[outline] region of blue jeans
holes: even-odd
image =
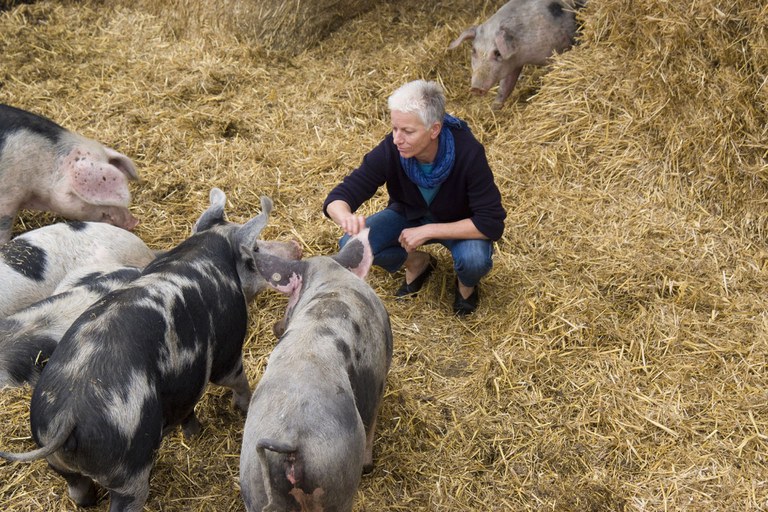
[[[386,209],[372,215],[366,219],[366,226],[370,228],[369,239],[374,257],[373,263],[391,273],[398,271],[406,261],[407,252],[398,241],[401,232],[405,229],[419,226],[431,223],[429,219],[425,218],[408,221],[406,217],[390,209]],[[429,240],[426,244],[440,243],[450,251],[454,262],[454,269],[461,283],[469,287],[474,287],[479,283],[480,279],[489,273],[492,267],[493,244],[490,240],[478,239],[448,240],[435,239]],[[339,243],[342,248],[350,238],[346,233],[341,239]]]

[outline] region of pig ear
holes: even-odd
[[[458,38],[451,42],[448,48],[453,49],[459,46],[464,40],[469,39],[474,39],[476,36],[476,26],[473,26],[466,29]]]
[[[271,287],[283,293],[290,294],[300,285],[307,267],[307,262],[300,260],[290,260],[269,254],[254,252],[253,255],[253,262],[255,269]],[[244,245],[241,250],[249,250]]]
[[[192,229],[193,234],[209,229],[211,227],[224,221],[224,210],[226,202],[226,196],[223,191],[217,188],[212,188],[209,194],[210,207],[199,217]]]
[[[272,200],[266,196],[261,196],[261,213],[257,216],[253,218],[240,227],[237,233],[237,238],[238,244],[253,248],[261,232],[267,224],[272,210],[273,204]]]
[[[368,240],[369,228],[366,228],[357,235],[351,238],[339,252],[332,257],[335,261],[351,271],[361,279],[365,279],[373,261],[373,254]]]
[[[515,52],[516,48],[515,39],[512,31],[507,28],[502,27],[496,32],[495,41],[498,51],[503,59],[508,59]]]
[[[139,176],[132,160],[125,155],[105,146],[105,151],[108,158],[108,162],[119,170],[130,180],[138,180]]]

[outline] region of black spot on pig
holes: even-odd
[[[85,230],[87,227],[87,223],[82,221],[68,221],[67,224],[69,228],[76,232]]]
[[[104,461],[104,464],[100,470],[105,472],[111,470],[124,476],[127,482],[129,477],[142,470],[147,461],[141,455],[142,452],[157,446],[162,436],[162,431],[157,431],[156,425],[163,420],[158,413],[159,409],[154,401],[156,397],[151,399],[145,400],[142,406],[141,412],[138,416],[139,420],[135,431],[137,435],[132,438],[131,442],[137,449],[132,449],[120,459],[119,471],[115,471],[115,460]],[[115,504],[115,496],[119,501],[121,497],[115,493],[111,495],[111,502]]]
[[[553,2],[548,5],[548,9],[551,15],[555,18],[561,17],[563,14],[563,9],[562,5],[556,2]]]
[[[356,430],[358,427],[357,418],[358,412],[354,401],[348,400],[342,400],[335,404],[340,410],[338,415],[336,416],[339,422],[340,429],[339,430],[339,435],[345,437]]]
[[[104,276],[104,273],[100,271],[95,271],[84,275],[78,278],[73,284],[73,286],[87,286],[89,290],[93,288],[90,287],[95,287],[96,283]]]
[[[339,296],[337,292],[333,291],[319,291],[329,287],[329,283],[324,282],[315,288],[318,290],[313,297],[314,300],[329,300],[327,299],[337,300]]]
[[[47,264],[47,257],[45,251],[31,244],[22,238],[15,238],[0,248],[0,259],[12,269],[28,278],[37,281],[44,281]]]
[[[181,347],[194,347],[198,339],[208,340],[210,335],[210,328],[211,322],[198,288],[187,287],[183,289],[182,297],[177,299],[172,306],[171,311],[171,315],[173,326],[178,337],[178,342]]]
[[[358,302],[362,304],[366,304],[370,302],[370,300],[368,296],[358,290],[355,289],[351,290],[351,291],[356,298]]]
[[[371,425],[381,389],[377,389],[375,372],[371,368],[363,367],[356,371],[352,365],[347,366],[348,373],[353,390],[357,407],[366,430],[367,431]]]
[[[0,151],[4,145],[6,137],[9,135],[22,130],[29,131],[44,137],[52,142],[53,145],[57,144],[65,129],[49,119],[11,106],[0,104]]]
[[[349,346],[343,338],[337,338],[334,340],[337,348],[342,354],[346,363],[349,363],[351,358],[351,351]]]
[[[108,273],[95,272],[83,277],[77,284],[86,286],[88,290],[97,293],[101,295],[105,295],[115,288],[115,283],[128,283],[138,277],[142,273],[139,268],[130,267],[124,268]],[[88,276],[93,276],[89,280]]]
[[[391,329],[391,325],[389,320],[389,316],[387,314],[386,324],[387,322],[387,327],[385,335],[386,335],[386,350],[388,355],[391,361],[391,355],[393,351],[393,338]]]
[[[322,337],[333,337],[338,334],[335,330],[329,327],[325,326],[320,326],[319,328],[318,326],[316,333],[319,338]]]

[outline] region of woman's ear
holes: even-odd
[[[437,139],[441,131],[442,127],[442,123],[438,122],[435,122],[431,127],[430,132],[430,136],[432,140]]]

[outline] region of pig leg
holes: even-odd
[[[136,489],[136,494],[132,495],[127,495],[115,492],[116,491],[110,491],[110,512],[142,512],[143,509],[148,497],[149,491],[149,485],[147,481],[142,487]]]
[[[240,358],[235,366],[235,370],[231,372],[223,378],[217,381],[213,381],[215,384],[231,388],[233,392],[232,404],[243,412],[247,414],[248,407],[250,402],[251,394],[249,383],[243,369],[242,358]]]
[[[96,487],[92,479],[81,474],[62,470],[49,463],[52,469],[63,477],[67,483],[68,487],[68,493],[70,497],[78,506],[85,507],[96,505],[98,497]]]
[[[493,103],[492,108],[496,110],[501,108],[503,104],[509,96],[514,88],[522,70],[522,66],[514,68],[511,73],[506,76],[500,81],[500,85],[498,93]]]
[[[366,443],[363,464],[363,474],[370,473],[373,469],[373,445],[378,414],[382,400],[380,399],[374,411],[370,426],[366,434]]]
[[[197,435],[201,430],[201,425],[195,414],[194,410],[183,420],[181,425],[183,434],[185,439],[189,439]]]
[[[124,480],[118,488],[109,488],[110,500],[109,512],[142,512],[149,495],[149,478],[152,465],[151,463],[143,469],[139,471],[134,475]]]
[[[287,323],[286,319],[282,317],[282,319],[276,322],[273,326],[273,333],[278,340],[282,337],[285,332]]]

